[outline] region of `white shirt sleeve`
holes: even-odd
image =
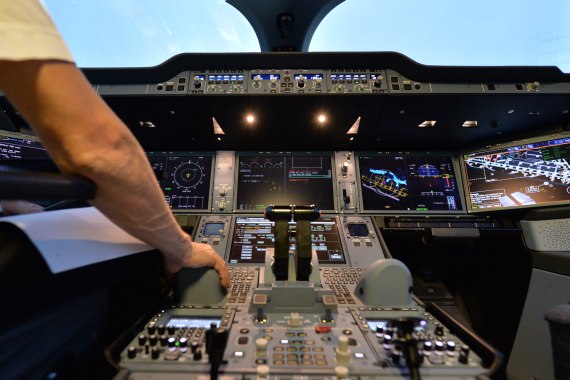
[[[0,0],[0,59],[7,60],[36,60],[52,59],[73,62],[73,58],[69,50],[51,18],[38,0]]]

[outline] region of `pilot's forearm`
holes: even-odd
[[[92,203],[116,224],[134,236],[157,248],[170,258],[181,258],[192,249],[190,238],[177,224],[165,201],[152,170],[142,149],[127,127],[123,124],[93,90],[88,82],[74,65],[67,63],[34,61],[14,63],[0,61],[0,87],[37,132],[55,162],[63,172],[82,175],[94,181],[97,187],[96,199]]]

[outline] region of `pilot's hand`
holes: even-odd
[[[165,260],[165,268],[168,274],[171,275],[179,271],[182,267],[195,268],[210,266],[214,268],[219,274],[221,285],[226,288],[230,288],[230,276],[226,262],[216,253],[212,247],[206,244],[190,242],[192,249],[182,259],[176,260],[172,260],[166,257]]]
[[[2,200],[0,203],[0,210],[6,215],[14,215],[34,213],[39,212],[43,212],[44,208],[37,204],[22,200]]]

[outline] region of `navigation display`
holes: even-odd
[[[0,160],[51,160],[46,150],[37,138],[20,134],[7,132],[0,132]]]
[[[212,174],[212,155],[197,155],[190,153],[186,153],[174,152],[170,153],[164,152],[148,152],[147,156],[158,180],[165,197],[165,199],[171,209],[176,210],[207,210],[209,206],[210,187]]]
[[[434,211],[457,212],[463,210],[452,159],[450,155],[404,154],[363,154],[358,157],[363,209],[369,211]]]
[[[272,155],[268,156],[239,156],[239,169],[237,183],[237,197],[236,206],[238,210],[251,211],[262,211],[269,205],[314,205],[321,210],[334,210],[333,185],[333,179],[330,156]]]
[[[570,202],[570,137],[539,141],[527,144],[471,153],[463,155],[463,162],[467,184],[468,200],[471,211],[510,208],[530,207],[561,204]]]
[[[229,264],[244,263],[264,263],[266,249],[274,247],[274,223],[262,217],[237,217],[235,223],[232,238],[232,242],[229,259]],[[342,264],[346,263],[335,218],[328,218],[324,217],[311,223],[311,235],[312,247],[317,253],[318,260],[320,264]],[[289,223],[289,232],[290,250],[295,250],[295,241],[296,223]]]

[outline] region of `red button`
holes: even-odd
[[[331,326],[317,325],[315,328],[316,333],[322,334],[329,333],[331,330]]]

